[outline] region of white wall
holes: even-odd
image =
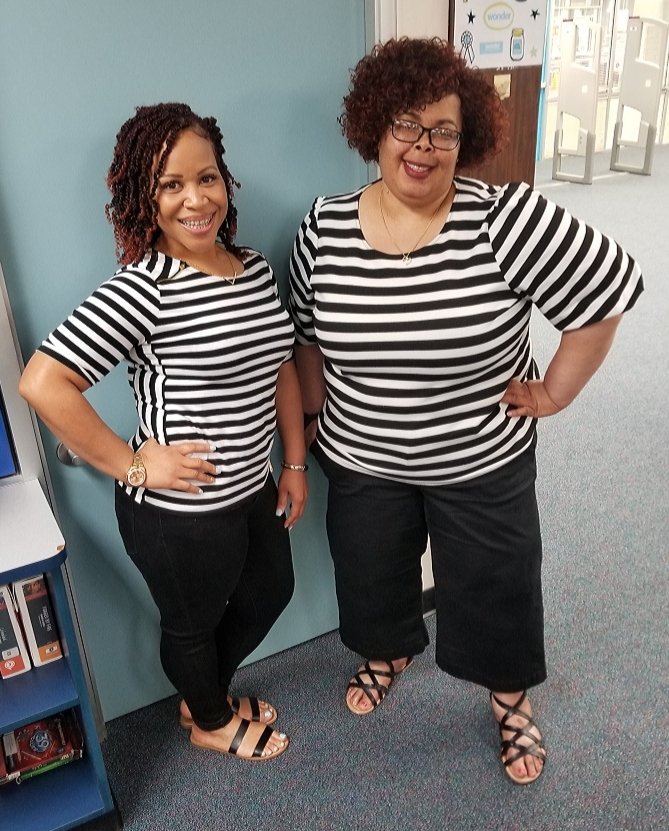
[[[366,7],[369,20],[368,31],[368,41],[372,37],[372,42],[384,41],[394,37],[406,36],[415,37],[438,36],[448,39],[448,0],[368,0]]]
[[[669,0],[635,0],[633,10],[634,15],[642,17],[649,17],[666,21],[669,21]]]

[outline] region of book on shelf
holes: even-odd
[[[4,679],[26,672],[31,668],[30,657],[16,611],[14,598],[8,585],[0,585],[0,676]]]
[[[53,609],[44,575],[40,574],[33,577],[15,581],[12,585],[27,643],[34,666],[38,667],[61,658],[63,654],[56,627]]]
[[[0,785],[14,782],[18,784],[35,776],[43,774],[82,757],[83,753],[83,737],[74,711],[70,710],[59,714],[24,725],[2,736],[2,750],[0,762]]]

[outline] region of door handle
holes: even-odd
[[[66,466],[82,466],[86,463],[84,460],[61,442],[57,445],[56,454],[59,462]]]

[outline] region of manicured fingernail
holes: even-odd
[[[282,510],[277,509],[275,513],[277,517],[278,517],[282,516],[283,512]]]

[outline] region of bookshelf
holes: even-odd
[[[64,710],[75,709],[84,737],[84,756],[78,760],[28,780],[20,785],[10,782],[0,788],[0,827],[20,831],[63,831],[76,828],[92,831],[115,831],[122,827],[122,820],[114,802],[105,769],[62,571],[66,558],[65,543],[38,479],[29,479],[0,484],[0,524],[2,528],[0,543],[0,583],[8,583],[40,573],[45,573],[64,654],[63,659],[0,682],[0,733]]]

